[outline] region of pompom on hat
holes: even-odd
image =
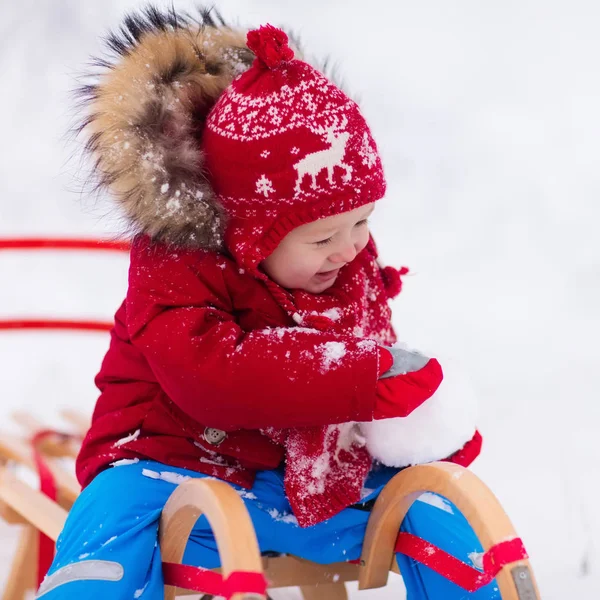
[[[284,32],[268,24],[261,27],[257,30],[250,31],[247,36],[247,46],[255,55],[258,61],[268,68],[271,69],[278,67],[282,62],[291,61],[294,57],[294,53],[288,45],[288,37]]]
[[[385,192],[386,184],[376,145],[356,103],[312,66],[294,57],[285,32],[270,25],[248,32],[247,45],[256,57],[251,67],[234,80],[221,96],[208,116],[203,136],[203,146],[209,179],[228,218],[225,234],[225,244],[238,263],[266,281],[266,277],[259,269],[259,263],[271,253],[288,232],[300,225],[357,208],[381,198]]]

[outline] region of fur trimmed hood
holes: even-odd
[[[229,27],[218,14],[210,10],[200,10],[198,17],[148,7],[141,12],[127,16],[118,32],[109,33],[106,42],[114,58],[94,60],[94,65],[102,69],[95,83],[78,89],[87,116],[77,131],[86,135],[86,149],[93,159],[97,188],[110,190],[128,219],[134,232],[148,234],[152,239],[182,246],[216,249],[222,248],[225,215],[205,176],[203,154],[200,148],[200,138],[206,117],[216,100],[233,79],[252,64],[255,55],[246,47],[246,31]]]

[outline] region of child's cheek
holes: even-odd
[[[361,241],[360,246],[358,252],[359,253],[366,247],[369,241],[370,235],[370,231],[368,227],[364,227],[363,229]]]
[[[320,271],[322,266],[322,262],[318,256],[308,256],[304,262],[303,261],[302,270],[303,276],[309,279],[313,277],[316,273]]]

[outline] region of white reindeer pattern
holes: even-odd
[[[346,170],[343,179],[347,183],[351,178],[352,170],[351,166],[343,162],[347,143],[351,134],[344,130],[347,125],[347,116],[343,117],[341,123],[338,123],[338,118],[335,116],[332,124],[328,127],[321,127],[317,128],[316,132],[321,135],[325,135],[326,142],[330,144],[329,148],[309,154],[304,157],[298,162],[293,165],[297,173],[297,177],[295,187],[295,192],[300,193],[303,180],[307,174],[311,176],[311,188],[316,189],[316,177],[322,170],[327,169],[328,179],[329,183],[333,185],[333,175],[335,165]]]

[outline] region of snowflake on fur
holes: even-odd
[[[362,157],[362,163],[370,168],[375,164],[377,159],[377,155],[375,151],[372,147],[370,142],[369,137],[366,131],[363,136],[361,147],[358,154]]]
[[[273,187],[272,181],[263,174],[259,178],[256,183],[256,192],[259,194],[263,194],[266,198],[275,191]]]

